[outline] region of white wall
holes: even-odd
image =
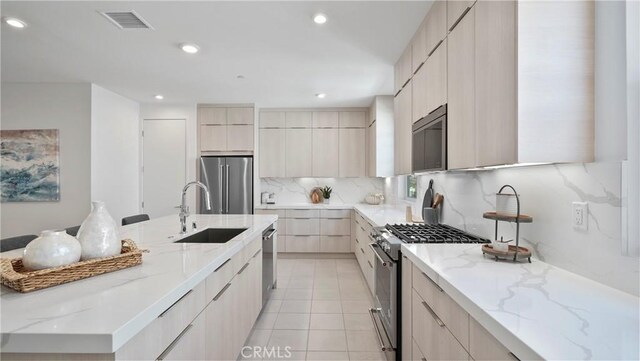
[[[0,129],[59,129],[60,143],[60,202],[38,202],[4,203],[0,205],[1,228],[0,238],[26,234],[38,234],[41,230],[63,228],[79,225],[90,211],[91,142],[91,84],[44,84],[2,83]]]
[[[195,103],[191,104],[167,104],[159,103],[144,103],[140,105],[140,123],[145,119],[186,119],[186,150],[187,154],[186,177],[187,182],[197,180],[197,163],[198,159],[197,140],[197,106]],[[191,190],[187,196],[187,201],[189,206],[192,210],[196,209],[196,202],[195,191]]]
[[[140,108],[139,103],[95,85],[91,85],[91,199],[104,201],[109,212],[119,225],[122,217],[138,214],[141,208],[140,193],[140,159],[138,155],[140,151],[140,131],[139,114]]]

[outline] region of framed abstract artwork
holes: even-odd
[[[59,129],[35,129],[33,130],[0,130],[0,150],[1,154],[0,167],[0,180],[1,202],[44,202],[60,200],[59,154]]]

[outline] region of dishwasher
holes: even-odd
[[[277,231],[272,223],[262,234],[262,279],[263,291],[262,289],[263,306],[265,305],[269,298],[273,289],[276,288],[276,282],[275,275],[277,275]]]

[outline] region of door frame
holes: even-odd
[[[142,118],[140,128],[141,130],[139,135],[140,143],[140,152],[139,156],[140,162],[140,167],[139,171],[140,177],[140,183],[139,188],[140,194],[139,213],[144,213],[144,152],[144,129],[145,121],[179,120],[183,122],[184,132],[184,163],[183,161],[184,169],[184,175],[185,183],[187,180],[188,143],[188,134],[187,119],[182,117],[169,118]]]

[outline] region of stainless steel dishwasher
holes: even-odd
[[[262,292],[263,298],[263,306],[265,305],[269,298],[273,289],[276,287],[275,275],[277,275],[277,239],[276,241],[277,231],[273,224],[265,230],[262,235],[262,248],[263,252],[262,269],[262,282],[263,288]]]

